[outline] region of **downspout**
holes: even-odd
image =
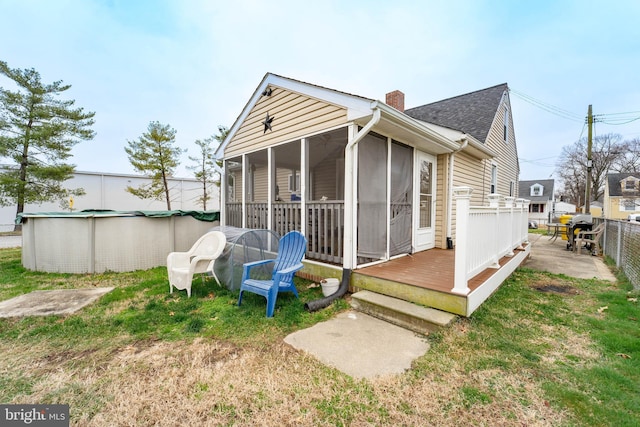
[[[463,150],[468,144],[468,139],[465,137],[461,138],[462,144],[459,148],[451,153],[449,159],[449,180],[448,191],[447,220],[447,237],[446,239],[447,249],[453,249],[452,230],[452,215],[453,193],[453,176],[454,162],[455,154]]]
[[[352,254],[353,250],[355,219],[355,214],[353,210],[354,203],[350,205],[348,219],[346,214],[347,210],[345,205],[345,226],[348,220],[349,227],[344,228],[349,230],[349,237],[345,236],[345,243],[342,247],[349,251],[348,259],[346,255],[342,273],[342,279],[339,287],[335,293],[323,298],[305,303],[304,307],[308,312],[313,312],[329,306],[332,302],[346,294],[349,288],[352,269],[354,265]],[[381,114],[377,101],[372,104],[373,112],[373,117],[355,136],[345,147],[345,201],[354,201],[354,196],[356,193],[356,186],[357,182],[354,176],[354,165],[356,161],[353,152],[354,148],[371,130],[380,120]]]

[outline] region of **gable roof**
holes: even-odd
[[[396,135],[407,137],[414,137],[418,135],[423,141],[427,141],[434,153],[439,154],[452,152],[460,148],[460,142],[453,139],[452,135],[441,134],[434,126],[411,117],[379,101],[281,76],[271,73],[267,73],[230,129],[225,139],[219,146],[215,153],[216,158],[223,153],[240,127],[261,98],[266,94],[267,89],[278,88],[297,93],[333,105],[339,106],[345,109],[347,120],[352,121],[361,126],[366,126],[375,116],[374,112],[377,111],[379,115],[375,122],[376,128],[392,137]],[[468,150],[479,156],[494,157],[494,153],[479,142],[470,141]],[[457,134],[458,138],[464,136],[461,132]]]
[[[545,179],[543,180],[537,180],[519,181],[518,193],[518,197],[530,200],[532,202],[545,202],[553,199],[554,183],[554,179]],[[531,196],[530,188],[535,184],[539,184],[543,186],[543,194],[540,196]]]
[[[465,132],[463,128],[456,128],[422,120],[395,109],[380,101],[270,73],[266,74],[258,86],[215,153],[216,158],[224,152],[242,124],[262,97],[267,93],[268,89],[279,88],[301,94],[317,100],[344,108],[347,119],[361,126],[365,126],[374,116],[374,110],[381,114],[381,118],[376,121],[376,130],[395,138],[422,136],[434,153],[441,154],[456,151],[460,149],[477,158],[483,159],[494,158],[498,154],[484,144],[486,138],[478,139],[473,133]],[[486,122],[487,132],[491,125],[503,94],[507,87],[506,83],[495,87],[478,91],[451,99],[470,97],[477,100],[476,105],[477,111],[470,111],[469,114],[477,114],[482,111],[481,117],[470,118],[471,121]],[[498,91],[500,95],[494,100]],[[486,108],[491,108],[487,114]],[[449,101],[445,100],[435,104]]]
[[[607,183],[609,191],[609,196],[619,197],[622,196],[627,196],[640,197],[640,191],[630,191],[628,190],[623,192],[620,184],[622,180],[628,177],[632,176],[640,180],[640,172],[636,172],[634,173],[615,173],[607,175]]]
[[[423,121],[458,130],[471,135],[481,142],[485,142],[499,106],[505,93],[508,89],[508,85],[504,83],[499,85],[465,94],[417,107],[405,110],[404,113],[416,119]]]

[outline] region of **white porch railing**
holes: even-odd
[[[528,211],[529,201],[510,197],[504,197],[504,205],[500,205],[500,195],[495,194],[489,195],[490,207],[470,207],[471,187],[459,187],[454,189],[454,197],[456,201],[456,233],[454,286],[452,292],[464,295],[469,294],[468,280],[487,268],[499,268],[499,260],[505,256],[513,256],[515,249],[520,248],[527,241],[528,225]]]
[[[307,258],[341,264],[343,259],[344,225],[344,201],[311,201],[306,203],[307,215],[303,218],[301,202],[280,202],[272,203],[273,216],[272,217],[273,225],[269,228],[268,219],[268,204],[263,202],[258,203],[252,202],[246,203],[247,216],[246,221],[246,227],[254,229],[270,229],[282,236],[293,230],[302,231],[302,222],[306,220],[306,233],[308,244]],[[231,226],[242,227],[242,203],[238,202],[226,203],[226,224]]]
[[[341,264],[343,259],[344,227],[344,201],[322,201],[320,202],[309,202],[306,204],[308,211],[308,225],[307,234],[309,241],[309,246],[308,257],[314,259]]]

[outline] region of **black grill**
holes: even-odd
[[[567,224],[567,250],[573,250],[575,243],[575,239],[577,235],[580,231],[591,231],[593,227],[593,220],[591,214],[577,214],[570,219]]]

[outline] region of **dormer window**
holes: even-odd
[[[536,184],[531,187],[531,196],[542,196],[543,194],[543,186],[539,184]]]
[[[636,180],[631,177],[628,178],[622,181],[622,189],[624,190],[631,191],[636,190]]]

